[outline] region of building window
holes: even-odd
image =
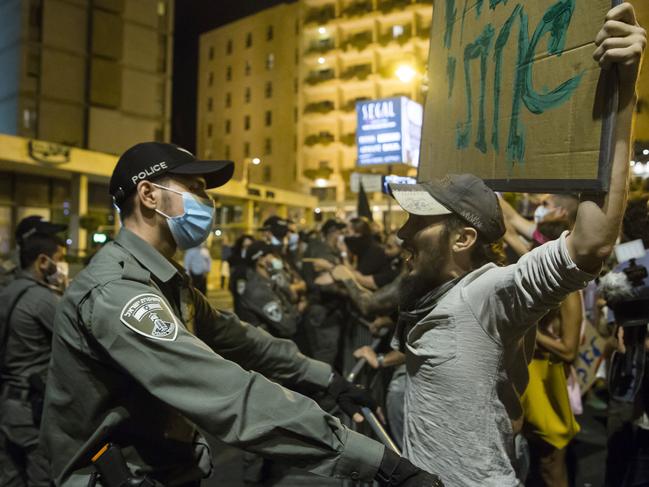
[[[267,28],[266,37],[267,41],[269,41],[273,40],[274,34],[274,30],[272,25],[269,25]]]
[[[266,98],[270,98],[272,97],[273,89],[272,83],[271,81],[267,81],[265,87],[265,96]]]
[[[213,106],[213,100],[210,96],[207,101],[207,110],[208,112],[212,112]]]
[[[231,106],[231,93],[227,92],[225,98],[225,106],[226,108],[230,108]]]
[[[211,123],[208,123],[207,126],[207,137],[210,138],[212,137],[213,129],[213,127]]]
[[[395,40],[403,35],[404,35],[404,27],[401,25],[396,25],[392,27],[392,36]]]
[[[214,56],[214,47],[212,46],[210,46],[208,50],[208,60],[213,60]]]
[[[247,32],[245,44],[246,48],[250,48],[252,45],[252,33],[249,32],[248,34]]]
[[[225,145],[225,151],[224,149],[225,155],[225,159],[230,159],[231,154],[230,153],[230,147],[229,145]]]
[[[225,132],[226,134],[230,134],[231,130],[231,121],[228,119],[226,119],[225,122]]]
[[[250,128],[250,117],[251,116],[247,115],[245,116],[244,117],[244,130],[249,130]]]
[[[248,76],[251,74],[251,63],[248,61],[246,61],[245,66],[245,75]]]
[[[263,178],[264,183],[267,183],[271,182],[271,174],[272,174],[270,165],[265,165],[263,168],[262,178]]]
[[[246,103],[250,103],[251,99],[251,91],[250,87],[246,87],[244,93],[244,102]]]
[[[250,143],[248,142],[244,142],[244,146],[243,150],[244,154],[244,157],[249,157],[250,155]]]
[[[274,66],[274,62],[275,60],[274,55],[275,54],[271,53],[267,55],[266,62],[266,69],[268,70],[272,70]]]
[[[213,72],[209,72],[208,76],[207,85],[212,87],[214,78]]]
[[[270,111],[266,111],[265,114],[265,125],[267,126],[271,126],[272,124],[272,112]]]
[[[232,70],[231,66],[227,66],[226,69],[226,81],[231,81],[232,77]]]
[[[269,155],[272,154],[272,139],[270,138],[266,138],[265,140],[264,149],[264,153],[265,155]]]
[[[226,55],[228,55],[232,54],[233,48],[233,41],[230,39],[229,38],[226,44]]]

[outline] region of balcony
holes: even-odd
[[[318,144],[327,145],[335,141],[335,136],[330,132],[326,131],[322,131],[317,134],[313,134],[309,135],[305,138],[305,145],[312,146]]]
[[[313,24],[325,24],[336,17],[335,9],[335,5],[327,5],[320,8],[313,8],[308,11],[305,16],[304,22],[306,25]]]
[[[402,45],[409,41],[412,37],[412,30],[411,26],[393,26],[389,31],[385,33],[380,35],[379,39],[379,43],[383,46],[385,46],[392,42],[395,42]],[[397,27],[402,27],[401,33],[394,29]]]
[[[430,5],[432,6],[434,0],[414,0],[414,3],[417,4],[426,5]]]
[[[334,49],[335,45],[333,39],[323,39],[311,42],[309,46],[306,51],[307,54],[318,53],[322,54]]]
[[[372,64],[360,64],[358,65],[354,65],[349,67],[342,72],[340,78],[348,80],[353,78],[361,80],[365,80],[372,72]]]
[[[378,5],[378,9],[383,13],[387,13],[397,9],[403,9],[411,4],[411,0],[379,0]]]
[[[324,82],[335,78],[335,73],[333,69],[325,69],[327,70],[314,71],[310,72],[306,79],[305,78],[306,83],[312,85]]]
[[[346,50],[350,47],[352,47],[360,51],[364,50],[368,46],[373,42],[372,37],[372,31],[363,31],[352,35],[342,42],[341,47]]]
[[[361,16],[371,12],[372,10],[372,0],[358,0],[351,3],[344,7],[342,11],[342,15],[346,17],[350,17]]]
[[[365,101],[371,99],[368,97],[357,97],[348,101],[342,106],[342,110],[347,112],[354,111],[356,106],[357,101],[358,102]]]
[[[325,101],[317,102],[306,104],[304,109],[304,113],[316,113],[323,114],[328,113],[335,109],[335,105],[333,101]]]

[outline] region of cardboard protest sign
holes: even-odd
[[[595,49],[594,40],[611,6],[612,0],[435,0],[434,4],[428,68],[428,89],[424,117],[419,180],[438,178],[450,173],[472,173],[486,180],[494,189],[514,191],[603,191],[608,189],[610,141],[615,94],[613,77],[607,76],[600,82],[600,68],[591,56]]]
[[[586,322],[582,342],[580,346],[578,355],[574,363],[574,367],[576,371],[577,378],[582,394],[588,391],[595,381],[597,372],[603,359],[606,342],[599,334],[590,322]]]

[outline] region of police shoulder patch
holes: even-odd
[[[283,314],[281,306],[277,301],[270,301],[263,306],[263,310],[267,317],[271,320],[275,322],[279,322],[282,320]]]
[[[236,283],[236,288],[237,294],[242,295],[243,295],[246,289],[247,284],[245,279],[238,279]]]
[[[166,341],[174,341],[177,336],[179,324],[174,314],[165,300],[161,297],[152,293],[144,293],[136,296],[127,302],[122,310],[120,318],[123,323],[133,331],[148,338]]]

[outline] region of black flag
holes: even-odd
[[[363,186],[362,181],[359,181],[359,191],[357,207],[357,213],[358,217],[365,217],[372,221],[373,221],[373,216],[369,204],[368,198]]]

